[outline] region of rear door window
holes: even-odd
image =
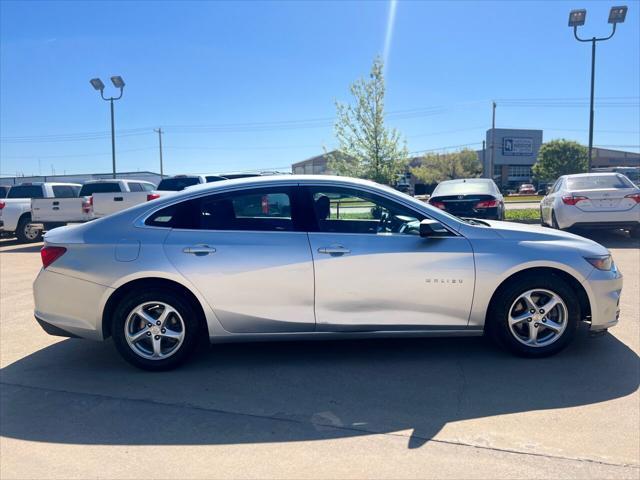
[[[139,192],[143,191],[142,185],[140,183],[130,182],[128,184],[130,192]]]
[[[294,224],[292,210],[292,190],[288,187],[274,187],[217,194],[183,202],[158,211],[146,221],[147,225],[189,229],[216,230],[286,231],[294,231]]]

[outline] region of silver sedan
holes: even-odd
[[[55,229],[47,234],[42,252],[43,266],[34,284],[35,318],[49,334],[103,340],[111,336],[121,356],[138,367],[153,370],[173,368],[185,360],[202,338],[214,342],[298,339],[326,339],[364,337],[472,335],[489,334],[505,348],[519,355],[539,357],[557,353],[573,339],[579,321],[588,322],[592,331],[601,332],[617,323],[622,279],[607,249],[594,242],[565,232],[495,221],[463,220],[389,188],[366,181],[338,177],[288,176],[239,179],[200,185],[86,224]]]

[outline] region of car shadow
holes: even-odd
[[[608,248],[623,249],[640,249],[640,239],[630,237],[629,233],[622,230],[594,230],[574,229],[572,232],[583,237],[590,239]]]
[[[628,347],[610,334],[591,339],[582,328],[575,342],[559,356],[535,360],[513,357],[493,347],[485,338],[385,340],[237,344],[215,345],[201,350],[191,362],[174,372],[150,373],[131,368],[117,357],[110,341],[103,343],[68,339],[43,349],[2,368],[0,375],[2,381],[0,435],[30,441],[72,444],[164,445],[226,444],[303,441],[352,437],[386,432],[411,431],[407,448],[418,448],[435,436],[447,423],[513,413],[582,406],[624,397],[639,389],[639,357]]]

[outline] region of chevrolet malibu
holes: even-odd
[[[271,340],[472,335],[488,334],[505,348],[518,355],[540,357],[556,353],[572,340],[579,322],[587,321],[592,332],[602,332],[617,323],[622,279],[608,251],[598,243],[564,232],[497,221],[463,220],[389,188],[371,182],[340,177],[289,175],[238,179],[195,186],[174,195],[149,202],[86,224],[55,229],[46,234],[42,255],[43,266],[34,284],[35,318],[49,334],[100,340],[112,337],[117,350],[129,362],[144,369],[159,370],[175,367],[186,359],[202,338],[214,342]]]

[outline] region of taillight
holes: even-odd
[[[497,207],[498,205],[498,201],[494,199],[495,200],[487,200],[478,202],[475,206],[476,209],[493,208]]]
[[[6,203],[2,201],[0,201],[0,210],[1,210],[5,207]]]
[[[435,207],[440,209],[445,210],[445,205],[444,203],[439,201],[429,200],[429,204]]]
[[[90,213],[92,209],[92,202],[89,200],[93,197],[90,197],[90,199],[85,198],[82,202],[82,211],[85,213]]]
[[[152,194],[147,194],[147,201],[149,201],[160,198],[160,194],[156,193],[150,193]]]
[[[589,198],[584,196],[563,196],[562,199],[563,203],[567,205],[572,205],[570,206],[576,205],[579,201],[589,200]]]
[[[41,249],[41,256],[43,268],[46,268],[65,253],[67,249],[63,247],[46,246]]]
[[[636,203],[640,203],[640,193],[638,193],[634,194],[626,195],[625,198],[629,198],[634,200]],[[3,207],[2,202],[0,202],[0,209]]]
[[[92,207],[93,205],[93,196],[90,196],[89,199],[89,203]]]

